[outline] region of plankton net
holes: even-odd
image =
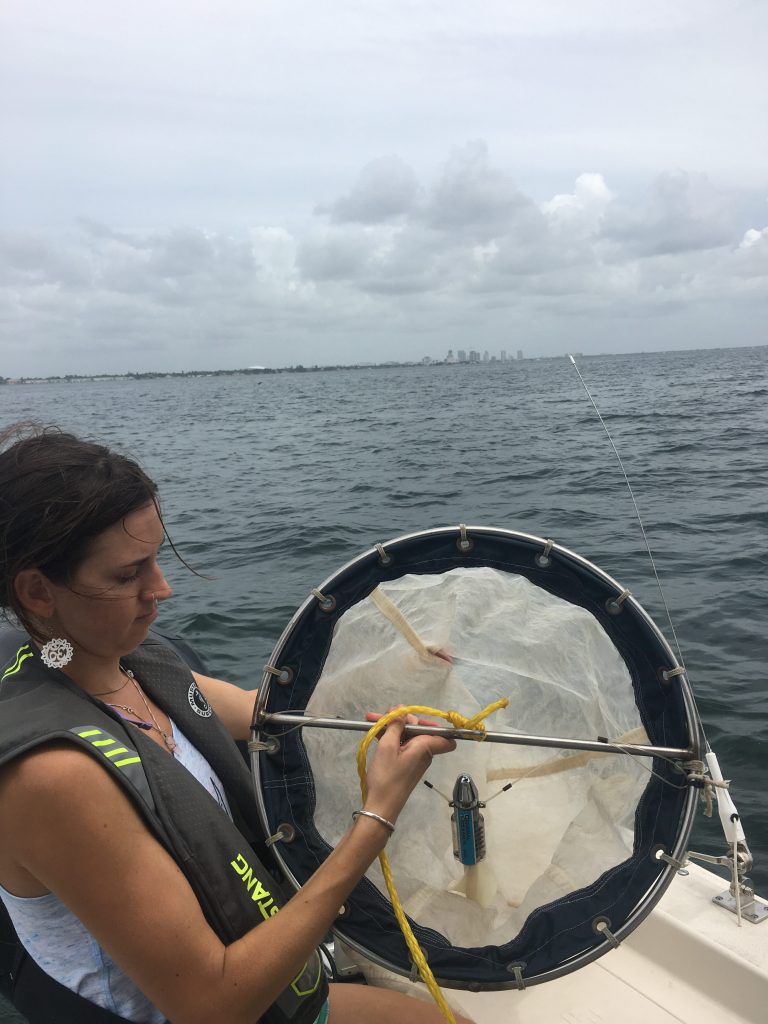
[[[366,712],[409,703],[457,710],[469,718],[502,697],[509,703],[485,722],[492,734],[485,742],[459,742],[455,752],[436,759],[402,812],[387,849],[402,904],[437,981],[447,987],[498,988],[535,983],[570,971],[607,951],[645,917],[667,887],[691,829],[696,793],[683,769],[700,755],[700,726],[685,676],[658,629],[630,594],[593,564],[550,541],[501,529],[462,526],[409,535],[371,549],[333,575],[300,607],[272,653],[257,703],[252,755],[257,798],[265,827],[284,872],[297,887],[307,881],[342,836],[361,800],[354,760],[361,736],[341,728],[343,721],[363,722]],[[400,974],[412,974],[411,957],[398,927],[379,867],[374,865],[347,901],[333,929],[344,941],[381,965]],[[326,728],[308,728],[319,718]]]

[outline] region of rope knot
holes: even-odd
[[[431,712],[443,716],[454,728],[476,732],[476,740],[481,741],[485,738],[486,730],[484,719],[496,711],[508,706],[508,699],[501,699],[489,705],[485,709],[473,716],[469,717],[453,709],[441,714],[436,708]]]

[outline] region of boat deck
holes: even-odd
[[[712,898],[726,890],[729,884],[718,875],[692,864],[686,877],[678,875],[648,918],[620,946],[589,965],[561,978],[520,991],[471,993],[450,990],[445,993],[453,1008],[480,1024],[628,1024],[764,1024],[768,1019],[768,921],[756,925],[745,920],[739,928],[735,915],[712,904]],[[372,969],[371,982],[388,984],[379,969]],[[398,989],[413,992],[414,985],[399,979]]]

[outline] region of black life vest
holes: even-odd
[[[0,644],[0,765],[51,739],[70,741],[93,756],[126,792],[152,833],[171,855],[191,885],[207,921],[225,945],[231,944],[277,911],[287,900],[274,872],[264,865],[270,856],[263,842],[249,772],[236,746],[195,683],[188,667],[166,643],[152,636],[122,662],[133,671],[147,693],[178,726],[214,769],[224,786],[234,823],[194,777],[141,731],[130,726],[105,705],[86,694],[59,671],[46,668],[36,649],[22,633],[3,631]],[[327,999],[327,984],[319,955],[315,953],[263,1017],[264,1024],[313,1024]],[[54,1012],[44,1018],[48,1022],[59,1019]],[[112,1013],[103,1020],[117,1020]]]

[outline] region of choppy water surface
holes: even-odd
[[[166,564],[176,595],[164,608],[158,626],[185,635],[199,647],[214,672],[248,687],[256,685],[274,643],[309,590],[369,545],[407,532],[460,522],[505,527],[554,539],[593,561],[633,591],[671,640],[629,494],[607,439],[572,366],[566,359],[501,364],[397,368],[276,375],[89,382],[0,387],[0,423],[33,416],[133,452],[160,484],[167,521],[177,547],[210,580],[199,579],[169,558]],[[625,463],[643,517],[705,726],[732,789],[757,863],[753,874],[764,894],[768,893],[768,827],[765,792],[768,710],[766,614],[766,565],[768,348],[585,358],[579,364]],[[719,854],[725,845],[718,824],[698,824],[693,846]]]

